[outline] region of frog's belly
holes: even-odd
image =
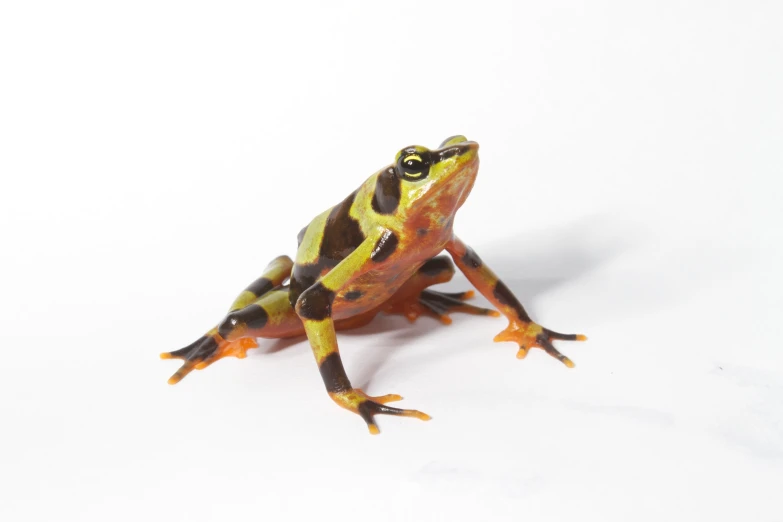
[[[393,266],[380,270],[373,270],[357,278],[338,293],[332,305],[332,317],[336,320],[352,317],[377,308],[387,301],[419,268],[423,262],[401,266]]]

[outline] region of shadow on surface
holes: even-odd
[[[559,287],[574,281],[597,269],[633,246],[635,239],[627,228],[620,225],[609,216],[597,215],[557,228],[509,237],[509,243],[491,245],[479,252],[483,260],[510,288],[532,316],[536,316],[535,303],[537,298]]]
[[[550,230],[510,236],[507,243],[476,246],[477,251],[486,265],[490,267],[514,293],[532,316],[536,316],[535,306],[537,298],[559,287],[574,281],[604,265],[623,252],[631,249],[638,234],[632,235],[625,226],[606,216],[591,216],[574,223]],[[368,335],[394,332],[394,336],[384,349],[370,352],[364,367],[354,378],[359,387],[368,387],[390,356],[412,345],[415,340],[440,331],[443,326],[429,318],[422,318],[412,325],[407,325],[403,318],[380,315],[371,324],[350,333],[356,335]],[[472,287],[460,273],[447,286],[455,290],[465,290]],[[454,314],[455,322],[448,328],[460,328],[462,314]],[[499,332],[506,324],[503,319],[497,319]]]

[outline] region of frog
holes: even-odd
[[[181,359],[182,364],[168,381],[176,384],[194,370],[200,370],[225,357],[245,358],[249,349],[258,348],[257,338],[279,339],[306,335],[329,398],[341,407],[362,417],[371,435],[380,433],[375,417],[380,414],[429,420],[430,416],[418,410],[393,407],[388,404],[403,399],[397,394],[372,396],[353,386],[346,373],[338,347],[336,332],[365,326],[380,313],[402,315],[412,322],[425,315],[450,325],[452,312],[495,317],[504,316],[509,323],[493,340],[517,343],[517,358],[524,359],[531,349],[539,348],[571,369],[575,364],[555,348],[553,341],[585,341],[585,335],[557,333],[533,321],[517,298],[470,246],[454,233],[454,218],[473,189],[479,169],[478,143],[458,134],[447,138],[435,150],[414,144],[398,151],[393,162],[374,173],[342,201],[320,213],[298,233],[295,260],[283,255],[273,259],[256,280],[238,295],[221,321],[189,346],[159,355],[162,359]],[[465,302],[475,295],[474,291],[442,292],[430,287],[452,280],[456,267],[494,308],[484,308]]]

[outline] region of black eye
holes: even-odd
[[[424,169],[424,165],[422,161],[414,157],[409,157],[402,162],[401,167],[404,172],[409,174],[422,172]]]
[[[411,181],[416,181],[426,178],[429,173],[429,165],[427,159],[426,154],[417,152],[411,152],[406,154],[402,154],[398,162],[398,173],[405,179]]]

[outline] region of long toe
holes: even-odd
[[[556,349],[552,341],[554,340],[583,341],[587,339],[584,335],[572,334],[562,334],[542,327],[536,323],[528,322],[512,322],[506,329],[498,334],[494,339],[495,342],[511,341],[517,343],[519,349],[516,357],[520,359],[525,358],[531,348],[538,348],[543,350],[549,355],[557,359],[570,369],[575,367],[573,361]]]
[[[443,310],[444,315],[451,312],[457,312],[475,315],[499,316],[500,314],[495,310],[475,306],[464,302],[466,298],[472,296],[472,291],[458,293],[445,293],[429,290],[424,290],[419,299],[421,303],[432,309]]]
[[[206,339],[206,336],[203,336],[197,340],[186,347],[170,352],[164,352],[160,354],[160,359],[186,359],[191,352],[201,343]]]

